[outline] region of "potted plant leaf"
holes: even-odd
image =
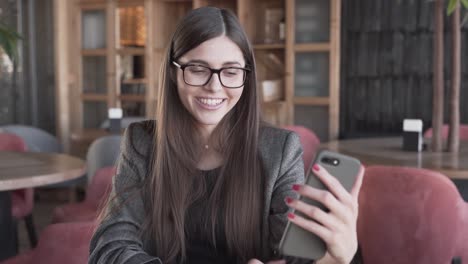
[[[4,23],[0,22],[0,47],[10,59],[15,64],[18,60],[18,52],[17,45],[18,47],[18,42],[21,38],[21,37],[17,32],[6,25]]]

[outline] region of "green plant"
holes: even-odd
[[[466,10],[468,11],[468,0],[449,0],[446,11],[448,16],[452,15],[455,10],[457,7],[457,3],[460,2],[462,7]],[[464,17],[460,25],[461,26],[468,22],[468,12],[466,12]]]
[[[0,48],[2,48],[9,58],[15,63],[18,59],[18,50],[17,48],[18,42],[21,38],[22,39],[20,35],[14,30],[9,27],[3,23],[0,22]]]
[[[447,8],[447,15],[451,15],[455,10],[457,6],[458,1],[459,2],[463,5],[465,9],[468,9],[468,0],[449,0],[449,2]]]

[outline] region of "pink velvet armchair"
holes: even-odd
[[[55,223],[67,222],[86,221],[90,221],[95,220],[99,212],[100,207],[107,198],[110,191],[113,176],[115,175],[116,171],[115,167],[106,167],[98,170],[95,174],[90,185],[88,187],[86,193],[86,197],[83,202],[67,204],[56,208],[53,213],[52,222]]]
[[[468,140],[468,125],[464,124],[466,125],[461,124],[459,132],[460,140]],[[448,125],[443,125],[442,130],[442,138],[447,139],[448,137],[449,129]],[[427,138],[432,138],[433,133],[433,129],[431,128],[430,128],[424,133],[424,137]]]
[[[468,205],[461,197],[454,184],[445,176],[439,173],[427,170],[413,168],[378,166],[367,167],[359,199],[358,238],[364,263],[395,264],[425,264],[429,263],[450,264],[453,257],[461,257],[463,263],[468,263]]]
[[[89,248],[89,244],[96,225],[95,222],[78,222],[74,223],[63,223],[50,225],[45,228],[41,234],[38,244],[36,248],[2,262],[0,264],[60,264],[64,263],[71,264],[80,264],[88,262]]]

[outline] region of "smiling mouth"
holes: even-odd
[[[211,106],[217,106],[224,102],[227,99],[223,99],[215,98],[217,99],[209,98],[196,98],[196,100],[200,103],[204,105]]]

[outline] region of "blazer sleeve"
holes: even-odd
[[[287,214],[293,211],[285,204],[285,198],[287,197],[298,198],[297,193],[293,191],[292,186],[295,184],[304,184],[304,168],[302,156],[303,152],[298,135],[293,132],[288,132],[284,140],[282,151],[282,155],[279,172],[273,189],[270,208],[269,222],[270,230],[270,245],[277,255],[280,240],[287,223]],[[288,263],[300,264],[304,263],[312,263],[312,261],[297,258],[285,257]]]
[[[112,190],[110,196],[111,197],[105,209],[104,218],[98,226],[90,242],[90,250],[89,263],[95,264],[100,263],[124,263],[128,264],[155,263],[162,263],[158,257],[151,256],[144,251],[143,244],[140,234],[145,213],[142,193],[141,188],[148,169],[148,158],[150,151],[152,136],[146,132],[141,124],[137,123],[131,125],[126,131],[121,146],[121,153],[117,167],[117,172],[113,179]]]

